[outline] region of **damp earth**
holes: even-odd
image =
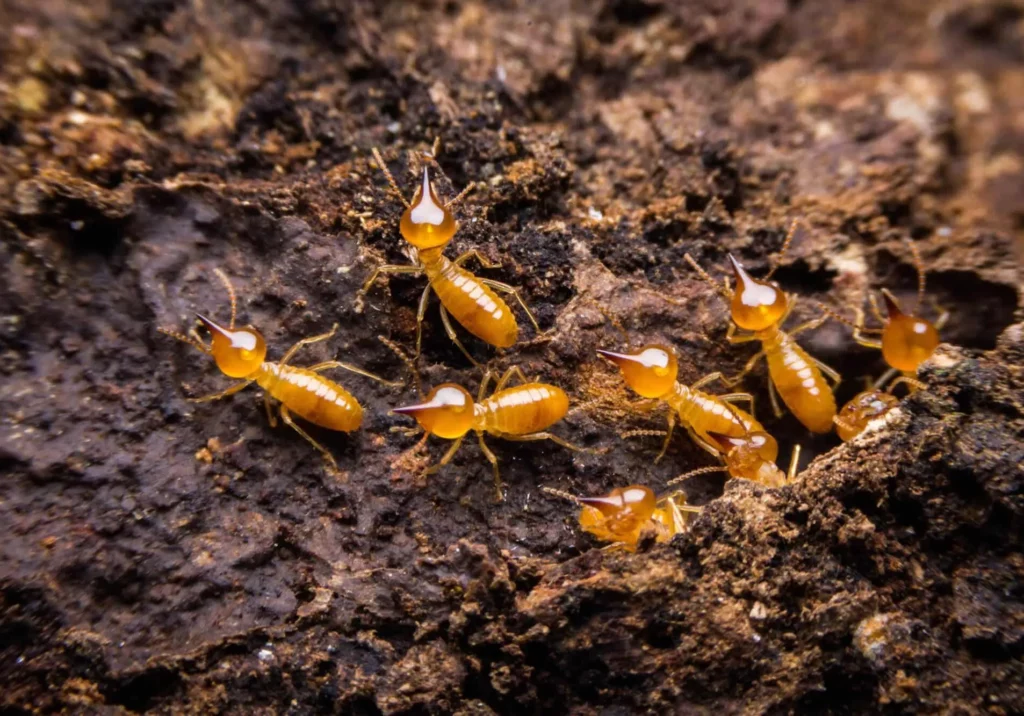
[[[82,2],[9,0],[0,6],[0,692],[3,713],[891,713],[1019,713],[1024,710],[1024,344],[1020,264],[1024,233],[1024,11],[1017,2],[617,0],[545,3],[177,0]],[[754,349],[726,344],[727,306],[683,262],[687,252],[719,277],[731,252],[761,276],[795,218],[806,225],[774,277],[799,298],[793,323],[815,317],[817,301],[847,309],[883,286],[912,302],[917,280],[905,241],[916,242],[928,271],[928,299],[952,312],[941,347],[919,376],[929,385],[854,442],[810,435],[791,416],[771,417],[763,365],[744,381],[785,460],[801,444],[800,480],[778,490],[704,473],[682,486],[703,512],[685,535],[629,553],[605,549],[574,527],[575,509],[540,488],[595,495],[636,482],[656,488],[711,459],[681,432],[657,466],[658,438],[620,440],[620,431],[661,427],[664,418],[611,408],[628,394],[595,349],[659,341],[678,351],[681,381],[740,370]],[[566,389],[577,407],[553,431],[606,454],[573,453],[551,444],[490,441],[501,464],[506,500],[495,503],[490,467],[472,440],[438,475],[421,473],[445,448],[390,429],[409,424],[387,412],[416,393],[337,373],[367,410],[359,433],[312,432],[339,461],[336,475],[295,432],[269,426],[256,388],[215,403],[189,404],[187,397],[226,388],[206,356],[157,332],[158,326],[186,331],[196,311],[226,319],[230,305],[213,269],[229,274],[239,294],[239,319],[265,334],[273,360],[299,339],[339,326],[336,336],[299,354],[299,366],[336,357],[404,382],[409,370],[377,337],[412,348],[423,277],[392,275],[357,302],[358,288],[377,264],[408,262],[397,232],[402,206],[371,159],[376,146],[410,196],[420,153],[441,137],[439,193],[449,198],[471,183],[450,255],[476,249],[501,268],[470,268],[520,289],[544,332],[522,320],[519,344],[499,352],[461,332],[469,352],[498,372],[513,365]],[[832,321],[800,341],[845,376],[836,396],[843,403],[885,369],[878,353],[852,343],[847,327]],[[425,385],[456,381],[474,391],[482,377],[444,333],[435,299],[425,316],[421,370]]]

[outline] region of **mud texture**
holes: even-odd
[[[805,713],[1024,712],[1024,342],[1020,265],[1024,220],[1024,4],[998,0],[728,1],[369,2],[277,0],[0,1],[0,708],[3,713]],[[627,394],[593,349],[623,346],[612,316],[636,343],[658,340],[678,349],[683,381],[739,369],[754,349],[725,344],[725,305],[681,260],[687,251],[718,276],[731,250],[757,275],[796,217],[807,224],[776,276],[801,299],[791,325],[816,315],[815,300],[844,309],[883,285],[912,301],[916,281],[905,240],[916,241],[928,267],[928,295],[952,312],[943,347],[921,374],[931,388],[906,400],[885,425],[842,447],[835,436],[811,438],[792,417],[770,418],[763,366],[747,379],[760,416],[787,452],[802,443],[806,468],[797,484],[773,491],[707,474],[684,485],[692,501],[707,506],[689,534],[633,554],[602,550],[573,527],[573,507],[541,493],[541,485],[589,495],[630,483],[663,484],[710,459],[680,434],[663,462],[652,465],[658,439],[619,440],[623,429],[660,426],[660,415],[633,415],[615,407]],[[384,278],[359,306],[355,293],[376,263],[407,261],[396,231],[401,206],[369,159],[379,145],[401,184],[411,188],[419,152],[441,136],[446,196],[473,182],[450,255],[475,248],[503,266],[479,273],[518,286],[545,330],[502,355],[461,332],[470,351],[498,371],[514,364],[568,390],[579,408],[553,430],[607,455],[574,454],[550,444],[489,443],[501,462],[507,500],[494,504],[490,468],[471,439],[448,468],[425,480],[420,472],[445,449],[439,440],[418,453],[387,411],[416,393],[337,373],[368,410],[363,430],[350,436],[313,431],[339,460],[336,476],[294,431],[268,426],[258,389],[197,406],[185,398],[227,386],[205,356],[156,332],[159,325],[186,331],[195,310],[227,318],[227,299],[211,270],[229,273],[240,295],[240,319],[262,329],[276,358],[297,340],[341,324],[336,338],[300,353],[300,365],[336,356],[398,380],[409,371],[376,337],[412,347],[422,277]],[[803,343],[844,374],[841,402],[884,369],[878,353],[854,345],[845,326],[828,323]],[[426,384],[457,380],[474,391],[481,377],[445,336],[434,302],[426,316],[422,370]]]

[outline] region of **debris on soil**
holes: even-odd
[[[1019,68],[1024,9],[1000,0],[959,3],[603,0],[547,3],[174,0],[96,3],[12,0],[0,13],[0,359],[0,686],[3,712],[314,713],[948,712],[1024,712],[1024,319],[1019,258],[1024,247],[1024,119]],[[952,312],[941,349],[920,374],[928,385],[852,442],[808,434],[792,417],[770,418],[763,367],[746,379],[765,425],[787,452],[803,445],[801,480],[777,490],[703,474],[684,485],[690,502],[706,506],[688,533],[632,553],[603,549],[575,527],[575,511],[539,488],[595,495],[635,482],[655,487],[710,460],[681,434],[656,466],[657,439],[618,440],[623,429],[661,427],[662,416],[615,409],[628,394],[594,350],[658,340],[677,349],[682,382],[739,370],[753,351],[725,343],[727,307],[681,260],[687,252],[719,276],[731,251],[759,276],[796,217],[808,226],[774,277],[801,298],[793,322],[815,316],[815,301],[847,308],[882,286],[910,300],[917,283],[905,240],[917,242],[928,269],[929,295]],[[387,378],[407,379],[409,370],[377,337],[412,347],[423,277],[390,276],[357,304],[357,290],[378,262],[408,262],[396,233],[401,206],[370,157],[378,146],[404,189],[412,189],[410,152],[426,150],[440,136],[444,197],[472,183],[451,255],[474,248],[502,266],[479,274],[519,287],[544,331],[501,353],[461,332],[469,351],[498,371],[513,365],[565,388],[578,406],[556,430],[573,443],[611,449],[606,455],[576,454],[548,444],[495,442],[507,499],[494,503],[490,466],[471,442],[438,475],[420,477],[444,446],[393,432],[388,410],[416,393],[339,374],[367,411],[360,433],[315,432],[340,463],[336,476],[297,434],[269,426],[255,388],[218,403],[190,404],[186,397],[224,388],[206,357],[157,333],[158,326],[186,329],[196,309],[224,316],[229,303],[212,269],[226,271],[240,294],[240,320],[261,328],[274,359],[299,339],[341,325],[336,337],[297,356],[297,365],[339,355]],[[803,343],[844,375],[840,403],[885,369],[878,353],[854,345],[845,326],[827,323]],[[424,325],[422,380],[476,386],[482,377],[445,335],[433,300]]]

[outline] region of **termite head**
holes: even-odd
[[[218,367],[226,376],[234,378],[245,378],[255,373],[263,363],[266,355],[266,343],[261,334],[252,327],[233,329],[224,328],[205,316],[197,314],[198,318],[212,336],[212,343],[209,351],[215,360]]]
[[[882,291],[889,317],[882,334],[882,345],[883,357],[890,366],[904,372],[916,372],[919,366],[932,355],[939,342],[938,332],[932,324],[927,320],[903,313],[893,295],[886,290]]]
[[[765,432],[755,431],[743,436],[732,436],[714,432],[707,432],[714,444],[721,449],[728,472],[732,477],[749,479],[771,486],[777,486],[785,483],[785,474],[774,464],[778,454],[778,445],[774,438]]]
[[[474,398],[463,388],[457,384],[447,383],[435,387],[422,403],[394,409],[393,413],[412,415],[423,429],[428,433],[446,439],[455,439],[463,436],[474,426],[475,412]]]
[[[629,535],[638,532],[651,518],[657,506],[657,501],[653,491],[643,486],[634,485],[615,489],[605,496],[577,498],[582,507],[579,519],[581,528],[603,538],[608,535],[616,539],[628,539]]]
[[[451,240],[458,228],[452,213],[439,199],[430,180],[428,168],[424,165],[422,184],[417,190],[410,205],[402,215],[400,222],[400,231],[404,239],[418,249],[430,249],[442,247]]]
[[[598,349],[598,354],[614,362],[619,368],[625,381],[636,393],[646,398],[659,398],[666,395],[674,388],[678,372],[678,363],[672,348],[656,344],[649,344],[637,350],[626,353],[618,353]]]
[[[889,393],[879,390],[869,390],[858,394],[845,405],[833,419],[836,426],[836,432],[843,441],[849,441],[862,432],[869,422],[886,414],[898,404],[898,399]]]
[[[764,330],[778,323],[786,314],[788,303],[785,294],[776,283],[754,279],[730,253],[729,259],[733,267],[736,285],[731,304],[731,315],[734,322],[739,328],[754,331]]]

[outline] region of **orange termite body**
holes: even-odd
[[[799,451],[799,446],[791,462],[789,475],[778,468],[775,462],[777,455],[777,447],[773,448],[770,436],[762,432],[753,432],[747,435],[739,437],[715,433],[710,436],[721,448],[726,470],[731,477],[751,480],[770,487],[778,487],[791,482],[795,472]]]
[[[236,299],[233,288],[225,275],[218,269],[214,271],[228,290],[232,304],[231,322],[227,328],[202,315],[196,316],[212,337],[209,347],[195,333],[186,336],[161,327],[159,331],[191,345],[214,358],[218,368],[224,375],[241,380],[226,390],[190,402],[207,402],[229,396],[256,382],[265,392],[265,404],[272,426],[277,424],[270,407],[270,398],[278,400],[281,419],[320,451],[333,468],[338,468],[332,454],[292,421],[292,413],[311,423],[330,430],[349,432],[357,430],[362,423],[363,411],[355,397],[339,384],[318,373],[329,368],[343,368],[385,384],[396,385],[364,370],[339,361],[328,361],[306,368],[288,365],[288,361],[300,347],[330,338],[338,328],[336,324],[329,333],[301,340],[292,347],[279,362],[266,361],[267,346],[263,336],[253,327],[235,328]]]
[[[882,390],[873,389],[860,393],[844,405],[835,418],[836,432],[843,441],[851,440],[862,432],[870,422],[883,416],[899,404],[898,398]]]
[[[566,416],[569,408],[568,396],[561,388],[548,384],[528,381],[518,366],[507,370],[498,382],[495,392],[488,397],[484,397],[493,375],[489,372],[485,374],[476,402],[465,388],[449,382],[435,387],[420,404],[394,409],[394,413],[412,415],[427,435],[432,435],[455,441],[439,462],[428,470],[428,474],[435,472],[451,460],[467,434],[472,431],[476,433],[485,456],[492,465],[498,498],[502,500],[501,483],[496,456],[486,446],[482,435],[488,434],[508,440],[519,441],[549,440],[575,451],[586,451],[545,430]],[[521,381],[520,385],[508,388],[504,387],[514,375]]]
[[[837,432],[844,441],[850,440],[864,430],[868,423],[882,416],[899,403],[891,393],[899,383],[906,383],[911,391],[925,387],[916,377],[920,365],[930,358],[939,344],[939,331],[950,315],[943,309],[934,323],[902,310],[894,296],[883,288],[882,293],[888,315],[883,320],[872,295],[872,305],[876,314],[884,324],[882,328],[865,328],[863,312],[858,309],[858,319],[854,324],[839,315],[833,314],[837,319],[854,327],[853,340],[864,346],[882,350],[883,358],[891,368],[873,384],[873,388],[859,394],[843,407],[834,420]],[[917,307],[921,305],[926,289],[926,278],[920,254],[916,244],[908,241],[918,275],[918,290]],[[863,334],[881,334],[879,339],[868,338]]]
[[[666,403],[672,411],[669,415],[669,432],[665,443],[666,447],[677,417],[700,445],[717,456],[719,448],[709,439],[709,431],[741,436],[754,431],[763,433],[764,429],[753,416],[727,403],[752,399],[749,394],[712,395],[699,390],[701,386],[721,376],[713,373],[689,387],[677,382],[678,364],[673,349],[662,345],[650,344],[623,354],[598,349],[598,354],[612,361],[618,366],[627,385],[642,397]],[[647,431],[637,431],[632,434],[642,434]],[[774,439],[768,438],[777,449]]]
[[[337,383],[308,369],[268,362],[263,363],[255,374],[249,377],[291,412],[316,425],[335,431],[352,432],[361,426],[363,414],[362,408],[354,396]]]
[[[415,248],[418,264],[410,266],[392,265],[378,266],[363,286],[360,294],[365,294],[381,273],[424,273],[428,279],[428,285],[421,298],[417,318],[417,356],[421,346],[421,330],[429,292],[432,288],[442,304],[441,316],[446,332],[472,363],[477,364],[459,340],[449,321],[449,314],[471,333],[488,344],[500,348],[509,348],[518,340],[518,324],[510,308],[495,292],[500,291],[513,296],[519,303],[539,333],[539,326],[517,291],[506,284],[476,276],[463,267],[464,262],[475,256],[485,268],[497,268],[476,251],[470,251],[451,261],[442,254],[459,227],[450,209],[465,193],[443,205],[431,184],[428,168],[424,165],[422,182],[402,215],[399,228],[403,239]],[[375,158],[397,194],[405,200],[378,151],[374,150]]]
[[[836,408],[833,392],[819,369],[820,363],[814,359],[793,339],[792,334],[783,331],[780,327],[788,312],[788,300],[785,294],[776,284],[757,280],[750,276],[734,257],[729,255],[737,284],[731,303],[731,315],[735,326],[751,331],[751,335],[742,338],[759,341],[766,359],[771,381],[784,403],[805,427],[818,434],[831,431]]]
[[[607,495],[598,497],[577,497],[555,490],[544,488],[547,492],[580,503],[581,509],[578,519],[579,527],[601,541],[610,542],[628,551],[635,551],[639,542],[645,534],[653,532],[655,540],[660,543],[667,542],[676,535],[686,531],[694,516],[701,509],[686,505],[684,493],[673,493],[659,500],[649,488],[639,485],[633,485],[622,488],[616,488]]]

